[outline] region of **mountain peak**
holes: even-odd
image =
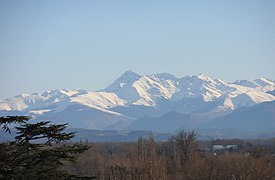
[[[275,84],[272,80],[265,78],[257,78],[259,79],[254,79],[256,80],[252,81],[260,86],[274,86]]]
[[[125,85],[126,84],[130,83],[130,84],[134,82],[140,78],[141,77],[140,75],[136,73],[131,70],[129,70],[124,73],[118,78],[110,85],[106,88],[105,89],[107,92],[112,91],[115,89],[113,88],[117,89],[117,87],[121,87]]]
[[[131,70],[129,70],[127,71],[120,76],[115,82],[116,83],[120,83],[133,82],[137,80],[142,76],[136,73]]]
[[[141,76],[138,74],[130,70],[128,70],[117,79],[110,85],[104,89],[104,91],[109,92],[113,92],[117,94],[117,96],[130,102],[137,100],[139,97],[139,95],[136,90],[133,86],[133,83],[139,79],[140,79]]]
[[[131,70],[127,70],[126,72],[121,75],[124,76],[132,76],[137,77],[135,76],[140,76],[140,75]]]
[[[206,74],[200,73],[197,77],[202,80],[208,81],[212,81],[214,80],[207,75]]]

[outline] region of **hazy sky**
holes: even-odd
[[[0,66],[1,70],[0,83],[0,99],[17,95],[24,92],[29,93],[36,92],[40,93],[46,90],[62,88],[96,90],[103,89],[126,71],[130,69],[140,74],[151,74],[161,72],[168,72],[178,77],[205,73],[214,78],[218,78],[228,82],[238,79],[247,79],[251,80],[260,77],[275,79],[275,0],[248,0],[208,1],[204,0],[198,1],[168,0],[164,1],[158,0],[119,1],[91,0],[87,1],[81,0],[77,1],[61,0],[0,0]]]

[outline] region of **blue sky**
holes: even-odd
[[[148,0],[130,1],[111,1],[100,0],[84,1],[56,0],[40,1],[0,0],[0,63],[1,71],[0,82],[1,86],[0,99],[13,96],[22,93],[42,92],[46,90],[63,88],[74,89],[78,88],[90,90],[101,90],[112,82],[125,71],[130,69],[140,74],[151,74],[161,72],[168,72],[178,77],[203,73],[207,74],[212,77],[222,79],[228,82],[238,79],[247,79],[251,80],[260,77],[275,78],[275,0],[252,0],[204,1],[175,1]]]

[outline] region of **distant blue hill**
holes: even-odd
[[[76,132],[75,137],[71,140],[74,142],[115,142],[135,142],[140,136],[145,138],[152,134],[156,141],[166,141],[178,132],[176,131],[169,133],[162,133],[147,131],[138,130],[132,131],[127,131],[105,130],[98,130],[88,129],[75,128],[66,130],[68,132]],[[259,132],[255,132],[243,130],[231,129],[212,129],[194,129],[197,134],[198,139],[202,140],[223,139],[236,139],[234,138],[243,139],[258,139],[271,138],[275,137],[275,129],[271,129]],[[12,134],[4,133],[4,131],[0,129],[0,142],[7,141],[12,141],[16,135],[15,129],[12,129]],[[186,130],[191,130],[190,128]]]
[[[205,126],[212,128],[220,128],[218,129],[227,128],[242,129],[250,131],[261,131],[271,129],[275,129],[275,101],[270,101],[272,102],[266,102],[250,107],[244,107],[240,108],[225,116],[214,119],[214,120],[206,125]]]
[[[160,117],[144,117],[137,120],[132,123],[127,129],[144,130],[158,132],[170,132],[180,128],[189,128],[192,126],[192,122],[190,114],[185,114],[177,112],[172,111]]]

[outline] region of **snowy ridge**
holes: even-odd
[[[43,114],[44,112],[48,112],[53,110],[57,112],[63,110],[70,105],[74,103],[80,104],[101,110],[117,114],[119,114],[115,112],[107,111],[108,108],[119,105],[124,105],[125,101],[117,97],[117,95],[113,93],[101,92],[92,92],[81,90],[54,90],[50,91],[47,91],[41,94],[34,93],[36,94],[23,94],[16,96],[13,98],[9,98],[0,103],[0,110],[10,111],[11,110],[25,111],[29,111],[29,114]],[[46,107],[55,107],[50,110],[39,110],[40,108],[44,108]]]
[[[252,81],[244,80],[239,80],[232,83],[227,83],[221,80],[212,78],[204,74],[189,76],[178,78],[168,73],[163,73],[147,75],[140,75],[132,71],[128,71],[123,74],[109,86],[103,90],[95,92],[78,89],[76,90],[68,90],[66,89],[47,91],[41,94],[34,93],[32,94],[23,94],[0,101],[0,115],[13,111],[18,111],[26,115],[30,115],[37,118],[42,117],[54,118],[61,113],[65,117],[64,113],[71,113],[70,108],[76,113],[82,113],[83,121],[94,126],[90,126],[96,128],[96,124],[100,124],[100,128],[105,127],[111,128],[112,122],[122,126],[124,122],[129,124],[128,120],[132,121],[134,117],[129,115],[138,113],[138,109],[144,112],[148,109],[148,114],[152,111],[152,107],[163,114],[171,111],[189,113],[193,115],[200,114],[206,115],[209,114],[217,116],[220,114],[228,113],[240,107],[249,107],[263,102],[274,101],[275,96],[266,92],[275,90],[275,85],[274,81],[264,78],[256,79]],[[125,108],[120,111],[115,108]],[[99,122],[104,120],[104,124]],[[135,108],[139,106],[143,108]]]
[[[261,90],[257,88],[255,89],[238,85],[232,84],[230,84],[230,87],[234,88],[235,90],[227,94],[223,97],[223,105],[219,107],[224,109],[228,108],[233,110],[241,107],[247,107],[251,106],[264,102],[272,101],[274,100],[274,96],[262,91]]]
[[[212,101],[217,98],[218,98],[224,94],[234,90],[230,87],[230,86],[222,81],[217,79],[215,80],[212,79],[206,75],[202,74],[201,74],[197,76],[187,76],[180,79],[180,89],[179,93],[175,95],[175,99],[174,100],[176,101],[182,98],[195,98],[200,97],[202,96],[205,101]]]
[[[252,81],[244,80],[238,80],[232,83],[233,84],[235,84],[246,87],[257,88],[265,92],[270,90],[274,89],[275,83],[275,82],[269,79],[265,78],[259,78]]]

